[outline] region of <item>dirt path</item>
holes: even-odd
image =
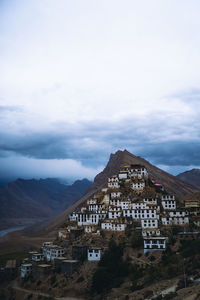
[[[39,291],[34,290],[30,290],[19,287],[18,283],[15,281],[13,284],[12,288],[16,290],[17,290],[27,293],[36,295],[40,295],[46,297],[51,297],[51,295],[44,293],[43,293]]]
[[[22,288],[18,285],[17,281],[14,281],[12,288],[16,290],[31,294],[39,296],[39,295],[45,297],[52,297],[52,295],[40,292],[41,291],[34,290],[30,290]],[[83,298],[81,299],[82,298],[66,297],[54,297],[55,300],[84,300]]]

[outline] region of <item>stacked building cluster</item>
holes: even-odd
[[[128,226],[134,223],[141,227],[142,234],[144,241],[144,253],[153,251],[166,249],[167,237],[162,235],[162,229],[167,226],[174,225],[178,225],[183,226],[189,224],[189,212],[183,208],[178,208],[176,199],[174,195],[170,195],[166,192],[161,184],[154,183],[152,187],[159,191],[154,198],[150,197],[142,197],[144,191],[149,187],[150,182],[147,169],[141,165],[125,165],[120,170],[118,174],[108,178],[107,186],[102,188],[100,193],[94,195],[92,198],[88,199],[86,205],[81,208],[79,212],[73,212],[69,217],[71,224],[67,229],[69,231],[75,227],[83,229],[85,233],[98,235],[102,232],[124,232]]]
[[[180,226],[185,230],[179,230],[177,237],[181,240],[185,240],[196,239],[200,237],[199,232],[192,230],[191,232],[187,230],[190,222],[200,227],[200,204],[199,200],[186,200],[184,205],[182,206],[175,196],[167,193],[162,185],[154,182],[150,180],[148,172],[145,166],[139,165],[123,165],[117,175],[108,178],[107,185],[103,187],[99,193],[95,194],[87,200],[84,206],[70,215],[66,227],[59,230],[58,235],[58,239],[63,241],[62,246],[56,245],[52,242],[44,242],[40,253],[36,252],[30,252],[29,257],[22,262],[21,269],[21,278],[31,275],[40,276],[46,275],[52,271],[58,271],[67,275],[70,275],[79,268],[80,264],[86,259],[89,261],[100,261],[104,249],[101,247],[89,246],[83,242],[82,236],[92,235],[97,237],[109,233],[124,234],[126,230],[136,231],[140,232],[143,239],[144,253],[158,251],[163,251],[166,249],[168,240],[168,233],[173,225]],[[64,243],[66,247],[63,247]]]
[[[89,261],[98,261],[101,259],[102,251],[102,247],[89,247],[86,245],[73,245],[71,248],[67,247],[62,247],[57,245],[52,242],[44,242],[41,248],[40,252],[34,251],[28,252],[28,258],[24,259],[20,267],[20,275],[22,279],[31,275],[36,278],[45,276],[53,272],[57,272],[62,273],[69,276],[77,270],[80,266],[82,262],[86,259]]]

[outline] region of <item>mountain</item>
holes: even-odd
[[[191,169],[193,170],[189,170],[179,174],[175,177],[179,178],[181,180],[194,185],[198,187],[200,187],[200,169]]]
[[[151,179],[158,183],[162,183],[168,192],[174,194],[181,200],[182,200],[184,196],[192,194],[200,191],[200,187],[196,187],[188,183],[184,182],[178,178],[158,168],[139,156],[136,156],[130,153],[126,150],[123,151],[119,150],[115,154],[111,154],[109,161],[107,165],[104,170],[95,177],[94,182],[88,189],[83,197],[82,197],[67,209],[46,228],[46,232],[50,232],[53,234],[54,230],[55,230],[65,222],[67,215],[71,213],[79,207],[90,197],[95,193],[99,191],[103,186],[106,186],[107,182],[107,178],[119,172],[121,165],[128,164],[138,164],[143,165],[147,168],[149,175]]]
[[[12,224],[12,220],[21,219],[47,218],[52,217],[60,213],[73,203],[76,200],[80,198],[91,184],[89,180],[85,179],[76,181],[71,185],[67,185],[60,183],[57,179],[47,178],[49,179],[31,180],[27,180],[19,179],[4,186],[0,188],[0,225],[5,222]]]

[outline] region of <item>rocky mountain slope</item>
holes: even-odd
[[[184,172],[177,175],[176,177],[183,181],[196,186],[200,187],[200,169],[191,169],[193,170],[189,170]]]
[[[91,182],[86,179],[78,180],[71,185],[67,185],[61,184],[57,179],[53,179],[27,180],[19,179],[0,188],[0,225],[4,222],[11,223],[12,219],[31,218],[47,218],[52,217],[66,209],[69,206],[76,200],[80,198],[91,184]]]
[[[116,174],[120,170],[120,166],[124,164],[139,164],[144,165],[147,169],[151,179],[158,183],[162,183],[167,191],[174,194],[181,200],[184,196],[192,194],[196,192],[200,191],[200,187],[196,187],[188,183],[184,182],[178,178],[158,168],[139,156],[136,156],[130,153],[126,150],[122,151],[118,150],[115,154],[111,154],[109,161],[107,165],[104,170],[95,177],[94,182],[89,188],[84,196],[82,197],[67,209],[47,227],[45,231],[48,232],[55,233],[58,227],[62,225],[65,221],[68,214],[69,214],[75,210],[84,203],[87,199],[89,197],[96,192],[98,192],[101,188],[107,184],[107,178],[111,176]]]

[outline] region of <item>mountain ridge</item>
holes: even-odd
[[[60,213],[70,205],[82,195],[91,183],[88,179],[79,180],[75,181],[72,185],[65,185],[59,182],[57,179],[51,178],[37,180],[35,179],[30,179],[28,180],[19,178],[15,181],[7,184],[0,188],[0,227],[4,222],[8,223],[18,219],[27,219],[31,217],[31,219],[44,218],[49,218],[54,216]]]
[[[177,175],[176,177],[180,179],[185,182],[192,184],[198,187],[200,187],[200,169],[196,168],[192,168],[194,169],[188,170]]]
[[[143,165],[146,167],[151,179],[163,184],[166,190],[170,193],[175,194],[178,198],[183,199],[187,195],[195,193],[200,191],[200,188],[194,186],[190,184],[186,183],[174,176],[164,171],[153,165],[143,158],[136,156],[132,154],[126,150],[118,150],[115,154],[110,154],[110,158],[106,166],[103,171],[96,175],[94,179],[94,183],[90,186],[83,197],[78,200],[58,217],[54,219],[54,220],[44,231],[50,233],[53,235],[56,231],[65,221],[68,215],[78,208],[83,205],[85,201],[95,193],[99,191],[107,182],[107,178],[119,172],[121,165],[126,163],[131,164],[138,164]]]

